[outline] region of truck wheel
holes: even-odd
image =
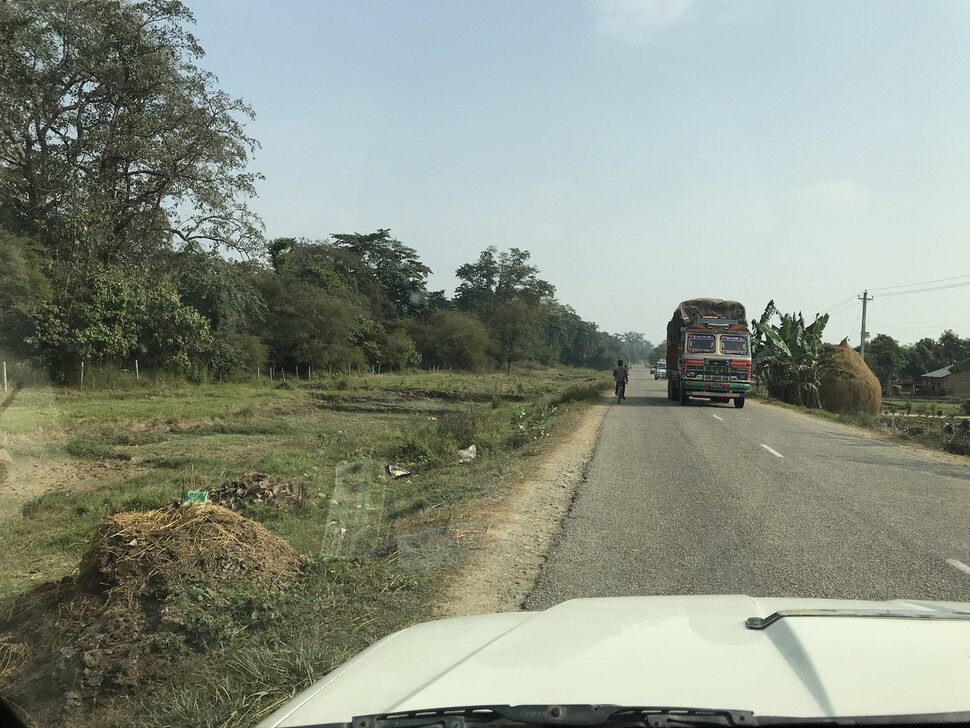
[[[680,388],[680,404],[683,406],[687,405],[689,401],[689,395],[687,390]]]
[[[734,406],[739,409],[744,407],[745,400],[743,397],[739,397],[734,399]]]
[[[668,379],[667,390],[667,398],[672,401],[675,399],[673,391],[673,382]]]

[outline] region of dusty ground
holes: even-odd
[[[525,598],[533,588],[541,567],[572,501],[574,491],[584,478],[587,464],[594,454],[600,426],[609,408],[605,406],[591,406],[583,413],[578,427],[560,442],[558,447],[526,464],[533,475],[501,498],[490,503],[486,518],[487,528],[475,546],[471,560],[460,572],[437,607],[435,616],[441,618],[500,612],[519,611]]]
[[[35,497],[50,491],[74,491],[94,489],[107,483],[120,482],[146,471],[127,461],[111,460],[89,461],[62,457],[18,459],[0,448],[0,495],[23,499]]]

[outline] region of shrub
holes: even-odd
[[[543,405],[535,408],[530,412],[523,408],[517,409],[513,414],[511,420],[511,428],[510,443],[512,447],[521,447],[529,442],[534,441],[546,436],[549,417],[557,411],[557,407],[553,405]]]
[[[440,465],[456,462],[458,457],[457,453],[459,446],[453,436],[444,432],[435,425],[430,425],[408,436],[398,447],[395,454],[398,460],[409,465]]]

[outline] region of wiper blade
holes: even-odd
[[[762,630],[783,618],[804,617],[842,617],[892,619],[960,621],[970,621],[970,612],[954,610],[938,611],[924,611],[893,609],[795,609],[777,611],[766,617],[750,617],[745,622],[746,628],[750,630]]]
[[[457,707],[357,716],[351,722],[308,725],[299,728],[478,728],[483,726],[498,728],[521,728],[525,726],[544,726],[620,728],[765,728],[806,728],[876,726],[931,726],[946,728],[956,725],[970,725],[970,712],[860,716],[803,717],[789,716],[756,716],[751,711],[688,708],[574,704],[570,705],[500,705]]]
[[[753,715],[750,711],[657,707],[633,707],[613,705],[568,704],[564,705],[503,705],[475,706],[359,716],[338,728],[475,728],[479,726],[511,727],[532,726],[553,726],[619,728],[640,728],[717,727],[749,726],[753,724]]]
[[[965,726],[970,725],[970,711],[941,713],[884,715],[852,716],[837,716],[808,718],[777,716],[756,716],[755,723],[758,727],[770,726],[774,728],[806,728],[871,726],[925,726],[943,727],[956,725]]]

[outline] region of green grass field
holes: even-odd
[[[882,404],[882,411],[887,414],[907,414],[929,416],[943,416],[950,417],[970,414],[970,400],[963,402],[952,400],[929,400],[884,398]]]
[[[21,390],[0,416],[0,527],[7,543],[19,546],[0,553],[0,597],[10,600],[41,584],[74,574],[98,524],[113,511],[148,511],[183,498],[188,491],[211,490],[250,471],[260,471],[307,489],[306,506],[249,506],[244,515],[258,521],[310,559],[306,577],[281,595],[238,594],[238,609],[201,601],[185,608],[207,648],[191,650],[173,641],[170,670],[132,696],[110,695],[72,717],[76,725],[247,725],[382,635],[426,618],[450,572],[466,554],[456,534],[476,532],[476,504],[510,486],[508,474],[518,459],[547,447],[585,401],[608,390],[609,377],[590,371],[536,370],[521,375],[428,373],[328,377],[313,381],[210,385],[126,383],[115,388],[78,390],[43,388]],[[354,518],[354,500],[364,493],[379,514],[354,538],[334,542],[334,522]],[[386,464],[411,468],[411,477],[392,480],[381,474]],[[458,465],[458,451],[475,443],[479,456],[470,465]],[[13,677],[16,665],[0,656],[0,686]]]

